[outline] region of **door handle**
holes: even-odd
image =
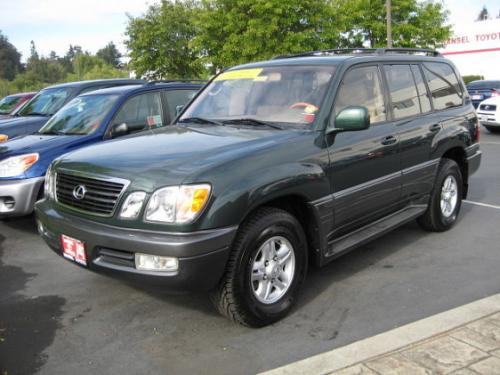
[[[381,144],[384,145],[391,145],[397,142],[397,138],[393,135],[390,135],[382,139]]]
[[[439,132],[437,131],[441,130],[441,125],[439,124],[434,124],[430,126],[429,130],[432,132]]]

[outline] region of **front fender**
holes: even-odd
[[[311,201],[330,194],[330,185],[324,169],[318,164],[299,162],[281,164],[258,170],[248,174],[227,186],[217,194],[206,217],[212,227],[222,227],[240,224],[253,210],[273,200],[289,196],[299,197],[306,201]]]

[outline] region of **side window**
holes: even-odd
[[[417,65],[411,65],[412,72],[417,86],[418,95],[422,113],[426,113],[431,111],[431,104],[430,99],[428,95],[426,86],[421,71]]]
[[[417,90],[411,69],[409,65],[386,65],[385,70],[393,109],[394,118],[398,119],[415,115],[420,114],[420,108]]]
[[[128,99],[118,112],[112,124],[117,124],[126,123],[131,133],[149,128],[154,128],[161,127],[165,125],[162,118],[162,112],[160,91],[140,94]]]
[[[170,119],[173,120],[177,115],[177,110],[176,110],[178,106],[182,106],[188,103],[196,94],[198,90],[172,90],[165,92],[167,102],[167,106]]]
[[[443,63],[423,63],[424,72],[431,94],[434,105],[434,108],[438,110],[461,105],[463,101],[462,100],[463,93],[462,92],[461,86],[453,70],[450,65]]]
[[[386,120],[386,111],[382,86],[378,66],[368,66],[366,67],[360,67],[352,69],[345,74],[337,95],[334,107],[334,115],[336,115],[344,108],[350,106],[363,106],[367,108],[370,115],[370,119],[372,124],[378,123]]]

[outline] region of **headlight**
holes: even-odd
[[[0,143],[3,142],[7,141],[9,139],[8,135],[0,134]]]
[[[172,187],[168,187],[157,190],[150,199],[146,210],[146,214],[145,218],[147,221],[158,222],[176,223],[178,224],[191,222],[200,214],[208,201],[211,189],[210,185],[206,184],[198,185],[185,185]]]
[[[122,206],[120,217],[126,219],[133,219],[137,217],[141,211],[146,194],[145,192],[134,192],[129,194]]]
[[[45,197],[51,199],[55,199],[55,174],[53,171],[52,164],[51,164],[48,169],[45,176],[44,187],[44,193]]]
[[[4,160],[0,162],[0,177],[12,177],[20,175],[27,170],[38,161],[39,157],[39,153],[34,153],[30,154],[27,154],[11,157]]]

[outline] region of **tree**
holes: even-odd
[[[116,68],[119,68],[121,64],[120,59],[122,56],[120,52],[118,50],[113,42],[111,41],[103,48],[97,51],[96,56],[100,58],[107,63],[107,64]]]
[[[21,55],[15,47],[9,42],[7,37],[3,35],[0,30],[0,79],[12,80],[22,69],[21,63],[20,61]]]
[[[486,7],[487,6],[483,6],[483,7],[478,16],[476,21],[482,21],[487,20],[491,17],[489,17],[489,13]]]
[[[192,48],[191,43],[196,34],[193,18],[197,8],[193,0],[184,1],[178,0],[172,1],[162,0],[160,4],[150,6],[145,14],[141,17],[134,18],[130,16],[126,30],[127,39],[125,43],[130,51],[130,66],[138,76],[146,76],[152,78],[195,78],[203,74],[204,70],[203,64],[198,58],[196,51]]]
[[[433,48],[441,47],[443,42],[451,36],[451,27],[445,25],[448,14],[441,2],[409,0],[392,1],[392,25],[393,47],[402,47]],[[362,0],[342,1],[343,13],[350,13],[349,29],[344,35],[344,45],[379,47],[387,46],[386,29],[386,10],[384,1]]]
[[[345,29],[344,25],[345,17],[339,10],[338,1],[322,0],[212,0],[202,0],[202,8],[196,19],[196,24],[199,30],[194,43],[207,63],[211,64],[214,71],[228,67],[235,64],[270,58],[277,55],[321,49],[335,48],[339,46],[340,38],[340,32]]]

